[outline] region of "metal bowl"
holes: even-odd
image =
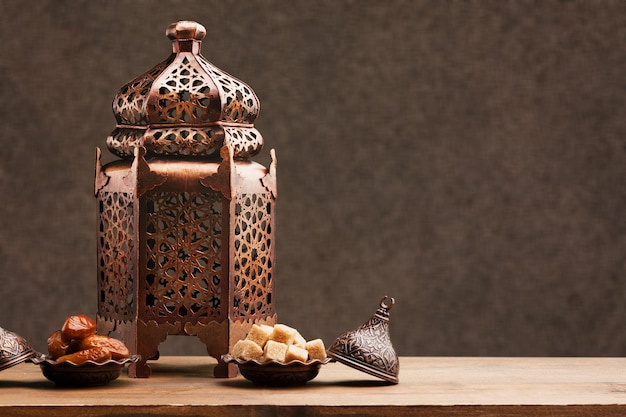
[[[233,357],[229,354],[222,356],[222,360],[227,363],[236,363],[242,376],[247,379],[256,384],[270,386],[291,386],[302,385],[313,379],[317,376],[322,365],[330,362],[330,358],[323,360],[315,360],[304,362],[295,360],[287,363],[282,363],[274,361],[262,362],[254,360],[246,361]]]
[[[120,360],[111,360],[101,363],[90,361],[79,364],[75,364],[70,361],[59,363],[48,357],[36,357],[31,359],[32,362],[40,366],[45,377],[59,386],[70,386],[77,387],[100,386],[105,385],[118,378],[125,364],[139,361],[139,355],[132,355],[131,357]]]

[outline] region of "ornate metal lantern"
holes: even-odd
[[[98,201],[97,242],[98,252],[98,328],[101,333],[117,333],[141,360],[131,365],[128,372],[130,377],[149,377],[150,369],[145,361],[158,355],[158,346],[170,335],[196,335],[206,346],[208,354],[218,359],[214,374],[218,377],[236,376],[237,369],[220,359],[256,322],[272,324],[276,321],[273,299],[274,279],[274,209],[276,194],[276,159],[272,149],[269,169],[249,159],[261,150],[263,138],[253,125],[259,111],[259,100],[249,86],[214,66],[200,54],[201,42],[207,32],[199,23],[182,21],[170,25],[165,33],[173,42],[173,53],[165,60],[121,88],[112,103],[118,126],[107,139],[108,150],[121,158],[102,167],[99,148],[96,160],[95,194]]]

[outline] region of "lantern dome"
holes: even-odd
[[[166,59],[122,87],[113,99],[113,111],[118,124],[107,139],[107,146],[111,152],[123,158],[133,158],[135,146],[145,147],[147,156],[220,157],[220,147],[229,145],[235,159],[247,159],[259,152],[263,145],[263,138],[253,125],[260,108],[260,103],[254,92],[248,85],[216,67],[200,54],[201,44],[207,30],[199,23],[188,21],[180,21],[169,25],[166,31],[167,37],[172,40],[172,54]]]

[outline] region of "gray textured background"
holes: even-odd
[[[280,321],[298,327],[307,338],[322,337],[326,343],[369,318],[385,293],[396,298],[391,325],[393,343],[400,355],[563,355],[598,356],[626,354],[626,75],[626,1],[310,1],[24,1],[0,0],[0,198],[0,325],[23,335],[37,348],[44,349],[47,336],[71,313],[96,314],[96,205],[93,188],[95,146],[105,148],[105,139],[115,125],[110,103],[118,88],[171,53],[164,29],[175,20],[197,20],[208,28],[202,52],[212,63],[250,84],[262,102],[257,125],[267,144],[258,161],[267,164],[269,148],[277,148],[278,168],[276,305]],[[162,354],[204,352],[195,338],[176,337],[162,345]]]

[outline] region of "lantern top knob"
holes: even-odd
[[[206,35],[205,26],[192,21],[179,21],[168,25],[166,35],[172,42],[172,54],[166,59],[126,84],[118,91],[113,101],[113,111],[118,125],[107,139],[107,146],[112,153],[124,158],[134,158],[134,149],[140,146],[144,148],[148,157],[173,157],[221,159],[220,149],[226,144],[231,148],[235,159],[249,159],[261,150],[263,143],[262,135],[254,128],[254,122],[259,113],[260,103],[255,93],[247,84],[213,65],[200,54],[201,43]]]
[[[204,26],[196,22],[192,21],[179,21],[171,24],[167,27],[166,34],[169,39],[174,40],[196,40],[200,41],[204,38],[206,34],[206,30]]]

